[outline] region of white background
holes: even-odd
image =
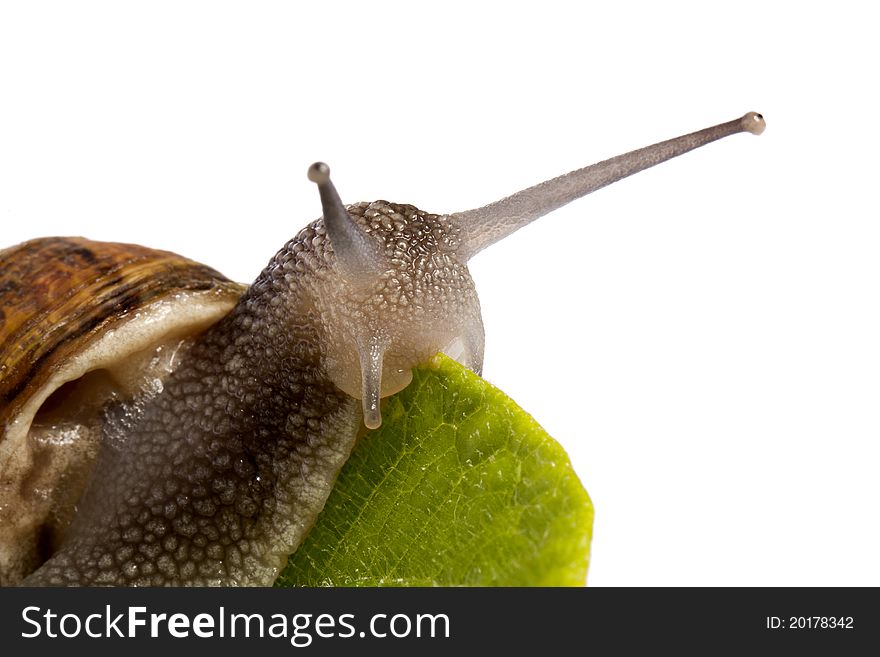
[[[737,135],[611,187],[541,220],[475,258],[471,268],[481,294],[487,333],[486,376],[533,414],[567,449],[596,506],[591,585],[880,585],[880,447],[880,248],[877,177],[876,23],[858,3],[837,2],[833,11],[810,3],[582,3],[447,3],[7,2],[0,4],[0,246],[43,235],[80,234],[99,240],[131,241],[182,252],[245,282],[252,279],[283,242],[320,213],[317,192],[304,174],[312,160],[326,160],[345,202],[383,198],[439,212],[469,209],[583,164],[757,110],[768,119],[764,136]]]

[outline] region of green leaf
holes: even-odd
[[[414,372],[413,383],[383,405],[383,426],[360,440],[342,472],[316,524],[275,583],[279,586],[489,586],[584,585],[586,576],[593,516],[592,504],[562,448],[528,415],[500,391],[442,354]]]

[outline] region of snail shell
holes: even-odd
[[[245,288],[214,270],[175,254],[136,245],[100,242],[72,237],[37,239],[0,251],[0,585],[15,582],[31,571],[59,546],[88,478],[100,440],[99,411],[110,398],[129,396],[148,386],[161,386],[162,377],[170,370],[175,353],[192,337],[228,313]]]

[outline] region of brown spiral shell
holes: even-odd
[[[182,291],[201,291],[215,289],[237,296],[242,289],[213,269],[175,254],[131,244],[96,242],[77,237],[63,238],[35,239],[0,252],[0,427],[14,414],[30,391],[44,383],[50,374],[88,341],[157,299]]]
[[[211,268],[175,254],[131,244],[97,242],[77,237],[57,237],[32,240],[0,251],[0,573],[27,569],[40,537],[41,523],[54,513],[61,493],[55,491],[69,464],[61,450],[43,452],[27,434],[39,404],[64,383],[84,373],[82,362],[67,376],[65,368],[102,339],[115,336],[124,341],[126,333],[118,329],[150,316],[151,310],[164,302],[161,332],[178,334],[189,324],[200,330],[228,312],[245,289]],[[112,345],[111,351],[122,359],[144,349],[143,343],[129,349],[124,345]],[[201,315],[194,321],[186,303],[197,298]],[[150,333],[150,339],[161,341],[161,333]]]

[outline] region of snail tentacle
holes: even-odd
[[[337,258],[337,265],[344,276],[350,283],[363,285],[376,280],[383,270],[383,257],[381,245],[354,222],[343,204],[337,191],[330,178],[330,169],[324,162],[316,162],[309,167],[308,178],[318,186],[323,212],[324,225]]]
[[[477,209],[455,213],[451,215],[462,230],[464,237],[458,254],[466,261],[487,247],[535,220],[579,198],[640,171],[722,138],[742,132],[760,135],[766,126],[761,114],[750,112],[737,119],[629,152],[571,172],[539,184]]]

